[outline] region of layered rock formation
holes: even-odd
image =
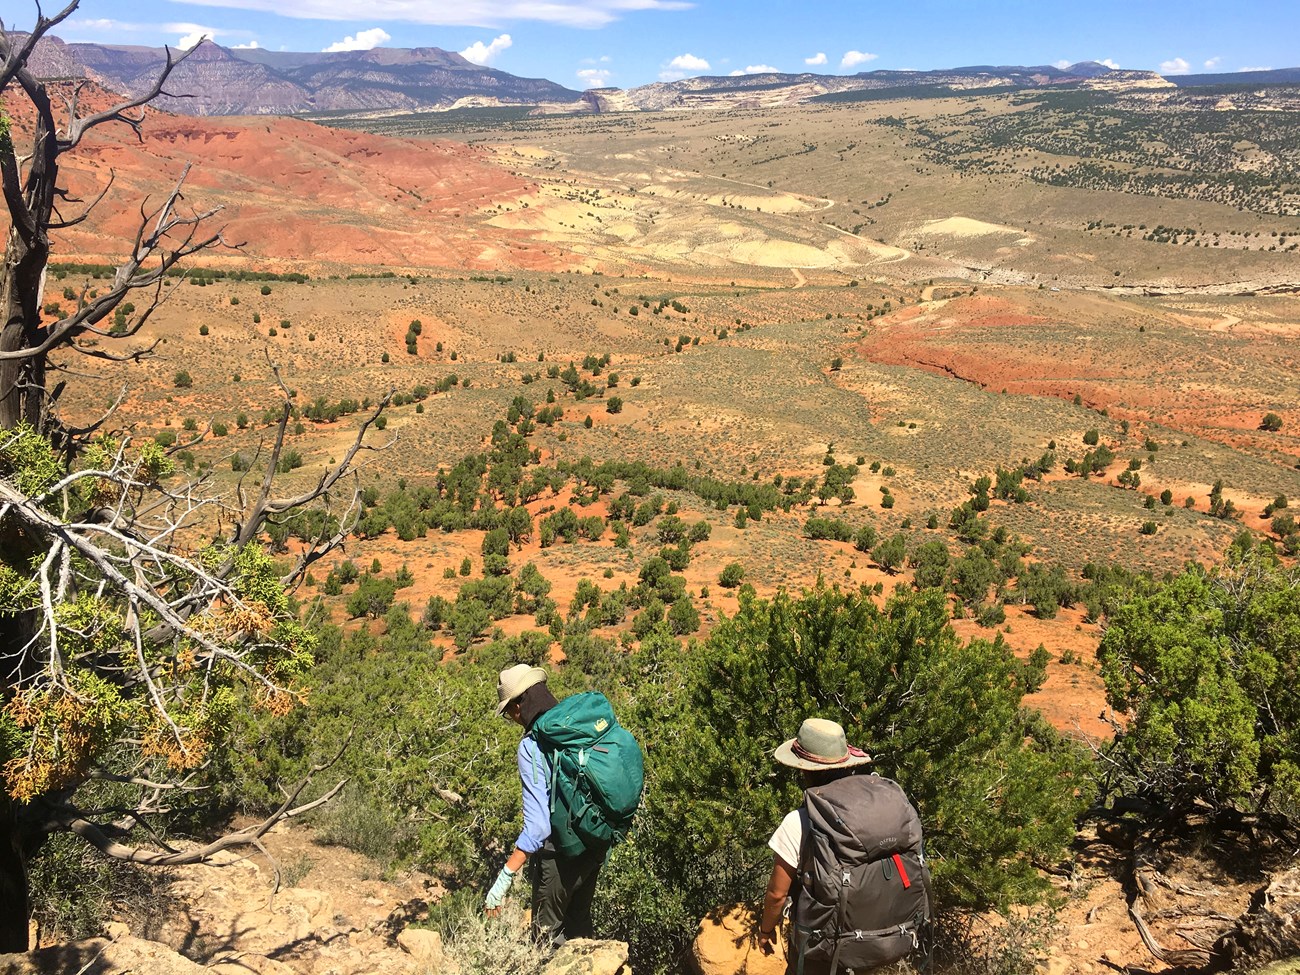
[[[800,104],[819,98],[906,97],[909,92],[947,93],[1051,87],[1080,87],[1122,92],[1173,88],[1173,84],[1153,72],[1119,70],[1087,61],[1063,69],[1050,66],[976,66],[926,71],[875,71],[849,75],[766,73],[740,76],[700,77],[650,84],[626,90],[603,88],[581,93],[542,79],[528,79],[473,64],[458,54],[437,48],[387,49],[330,53],[299,53],[225,48],[206,40],[175,72],[157,107],[189,115],[282,115],[329,112],[398,112],[439,110],[471,106],[533,106],[542,111],[602,112],[707,109],[750,109]],[[165,61],[164,49],[65,42],[47,37],[38,48],[33,65],[40,77],[89,77],[114,90],[131,93],[147,89]]]
[[[543,79],[527,79],[474,64],[455,53],[436,48],[386,49],[329,53],[299,53],[226,48],[206,40],[175,70],[164,94],[154,103],[159,108],[190,115],[287,115],[317,112],[446,108],[466,97],[489,97],[499,104],[577,103],[580,93]],[[65,42],[49,37],[40,43],[31,65],[42,78],[88,77],[115,91],[134,94],[149,88],[165,61],[164,49]]]

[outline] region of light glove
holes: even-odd
[[[486,910],[493,910],[500,907],[504,898],[515,878],[517,872],[510,870],[508,866],[503,866],[487,895],[485,905]]]

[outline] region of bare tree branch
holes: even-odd
[[[173,866],[206,862],[222,851],[247,846],[258,846],[263,836],[278,823],[302,815],[327,803],[347,784],[347,779],[340,780],[335,786],[318,798],[297,806],[292,805],[312,779],[308,776],[298,784],[280,807],[260,823],[224,835],[206,844],[189,850],[161,853],[130,846],[115,841],[109,837],[101,826],[75,815],[55,815],[54,824],[73,832],[104,854],[116,859],[152,866]]]
[[[163,88],[170,74],[199,47],[201,41],[177,57],[169,46],[164,46],[166,62],[151,86],[145,93],[119,103],[100,112],[81,118],[70,118],[66,138],[60,142],[64,151],[75,148],[90,129],[107,122],[116,121],[128,125],[136,134],[138,138],[142,138],[141,125],[144,119],[143,113],[138,116],[126,115],[130,110],[144,106],[163,92]]]
[[[106,318],[118,306],[129,291],[159,284],[170,268],[193,254],[223,242],[220,232],[196,240],[199,225],[221,210],[220,206],[191,217],[182,217],[175,214],[175,208],[181,197],[181,191],[190,169],[188,164],[165,203],[142,223],[153,222],[153,230],[145,234],[141,229],[131,259],[117,269],[113,287],[97,298],[48,328],[42,342],[9,351],[0,351],[0,361],[31,359],[45,355]],[[171,250],[162,250],[170,233],[179,228],[185,229],[186,235],[180,242],[171,244]],[[133,334],[146,322],[151,306],[127,334]],[[144,265],[159,250],[157,265],[148,271],[141,271]],[[6,157],[0,152],[0,162]]]
[[[349,471],[356,456],[362,450],[385,450],[395,442],[395,437],[380,447],[366,447],[363,442],[366,432],[391,401],[395,391],[390,388],[374,410],[362,423],[353,442],[339,464],[331,468],[326,468],[315,486],[298,496],[275,499],[269,497],[271,484],[270,475],[274,470],[283,436],[284,425],[287,421],[287,411],[282,417],[268,473],[258,500],[252,505],[243,521],[236,526],[232,534],[232,542],[237,545],[247,544],[258,536],[268,516],[302,507],[323,496]]]
[[[6,31],[0,28],[0,54],[5,60],[0,68],[0,90],[6,88],[15,77],[18,71],[24,68],[29,58],[42,37],[72,14],[78,8],[79,0],[74,0],[50,19],[38,14],[38,20],[22,45],[14,47]]]

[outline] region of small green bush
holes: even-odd
[[[738,563],[733,562],[725,566],[720,575],[719,580],[719,584],[724,588],[733,589],[740,585],[744,578],[745,574],[744,567]]]

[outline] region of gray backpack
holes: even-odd
[[[897,782],[873,774],[850,776],[805,791],[808,827],[803,838],[799,868],[799,883],[792,916],[792,950],[797,952],[798,972],[802,975],[805,960],[828,962],[831,975],[841,968],[861,972],[902,959],[919,947],[922,929],[931,916],[929,871],[924,859],[920,818]]]

